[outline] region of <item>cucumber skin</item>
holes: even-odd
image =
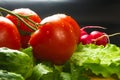
[[[33,67],[33,59],[25,53],[17,50],[13,50],[5,47],[1,47],[3,48],[0,48],[0,69],[3,70],[8,70],[6,71],[17,73],[22,75],[25,79],[31,76]]]
[[[17,74],[12,72],[8,72],[5,70],[0,70],[0,80],[26,80],[19,74]]]

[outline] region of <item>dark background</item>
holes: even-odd
[[[16,8],[29,8],[35,11],[42,19],[48,16],[58,13],[64,13],[71,16],[78,22],[81,27],[89,25],[93,25],[102,26],[108,28],[105,30],[101,30],[100,28],[100,31],[103,31],[107,33],[108,34],[112,34],[118,32],[120,32],[120,0],[0,0],[0,7],[4,7],[4,8],[12,10]],[[110,37],[111,43],[113,43],[120,46],[120,35],[112,37]],[[89,29],[88,32],[89,32],[96,29]]]

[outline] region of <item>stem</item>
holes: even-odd
[[[103,37],[107,37],[109,40],[109,35],[105,34],[95,39],[92,40],[95,42],[103,38]]]
[[[34,25],[35,25],[36,30],[38,26],[41,26],[41,24],[37,23],[30,19],[28,18],[33,15],[24,16],[20,14],[16,14],[23,18],[27,20]]]
[[[95,42],[101,39],[106,36],[108,38],[108,42],[110,42],[109,37],[116,36],[116,35],[120,35],[119,31],[118,33],[111,34],[109,35],[105,34],[101,36],[96,39],[93,39],[94,43]]]
[[[27,17],[29,17],[33,15],[26,16],[20,15],[22,14],[16,14],[23,18],[27,20],[33,24],[36,25],[36,23]]]
[[[0,11],[0,16],[4,16],[3,15]]]
[[[120,35],[119,31],[118,33],[116,33],[108,35],[110,37],[118,35]]]
[[[105,27],[97,26],[86,26],[82,28],[81,29],[85,30],[83,29],[91,28],[95,28],[106,29]]]
[[[31,29],[35,31],[37,29],[33,27],[24,21],[24,19],[22,19],[19,15],[14,13],[11,11],[4,8],[0,7],[0,11],[2,12],[6,12],[7,13],[15,16],[26,25]]]

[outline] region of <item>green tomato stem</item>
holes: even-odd
[[[38,25],[39,27],[39,25],[40,24],[36,23],[30,19],[28,18],[33,15],[26,16],[20,15],[22,14],[16,14],[25,19],[34,25],[35,25],[36,30]]]
[[[3,15],[0,11],[0,16],[4,16]]]
[[[33,27],[24,21],[24,19],[19,15],[15,13],[14,13],[11,11],[4,8],[0,7],[0,12],[6,12],[7,13],[15,16],[26,25],[31,29],[35,31],[36,29],[37,31],[37,29]],[[29,19],[27,18],[26,18],[27,20]]]

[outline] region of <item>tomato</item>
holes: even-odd
[[[20,35],[17,28],[16,27],[13,22],[12,22],[8,19],[4,17],[0,16],[0,47],[7,47],[13,49],[19,50],[20,48]]]
[[[11,20],[18,28],[21,35],[21,42],[22,48],[24,48],[28,47],[28,41],[30,38],[30,34],[34,31],[27,26],[21,21],[16,17],[12,15],[9,14],[5,17]],[[20,8],[13,10],[13,12],[19,14],[23,16],[28,16],[30,20],[31,20],[37,23],[40,23],[41,19],[39,15],[30,9],[28,8]],[[34,25],[30,22],[26,20],[25,20],[27,23],[34,27],[36,25]]]
[[[67,21],[69,25],[70,23],[70,26],[73,30],[74,37],[76,38],[76,42],[79,43],[79,39],[78,36],[80,36],[80,27],[76,21],[71,17],[70,16],[63,15],[58,17],[61,17],[66,23]],[[64,18],[62,18],[62,17],[63,17]]]
[[[80,28],[76,21],[71,18],[71,17],[64,14],[57,14],[47,17],[41,21],[42,26],[39,27],[37,31],[34,32],[31,36],[30,41],[29,39],[29,43],[33,48],[33,54],[37,60],[49,61],[53,63],[54,64],[62,64],[66,62],[71,56],[75,50],[78,42],[79,40],[79,35],[77,34],[80,34]],[[76,29],[78,29],[77,31],[79,32],[75,32]],[[71,23],[69,22],[70,20],[71,22]],[[74,24],[71,24],[72,23]]]

